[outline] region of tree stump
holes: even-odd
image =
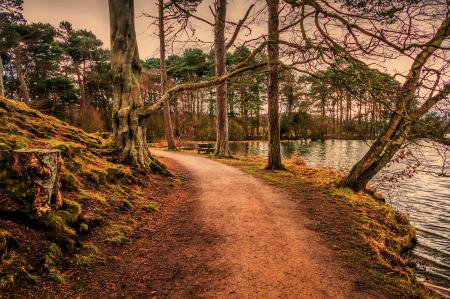
[[[53,209],[59,209],[62,205],[62,196],[60,190],[60,178],[59,174],[61,167],[61,162],[60,151],[56,150],[40,149],[24,149],[26,150],[3,151],[0,154],[0,168],[3,172],[6,168],[6,176],[4,173],[2,183],[6,186],[6,190],[19,204],[23,208],[28,212],[41,216],[49,212]]]

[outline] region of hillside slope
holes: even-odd
[[[121,243],[133,229],[132,224],[128,223],[129,214],[139,205],[157,209],[157,205],[149,201],[153,191],[144,188],[150,180],[162,185],[169,184],[168,180],[154,175],[150,177],[143,174],[134,173],[129,167],[113,163],[108,148],[109,140],[94,134],[89,134],[57,119],[43,114],[18,101],[0,98],[0,150],[31,149],[60,149],[63,162],[61,173],[61,188],[63,199],[62,209],[51,212],[41,217],[16,212],[18,191],[10,186],[0,186],[0,254],[2,258],[0,270],[0,288],[13,288],[16,283],[25,283],[30,281],[47,280],[62,281],[64,277],[60,270],[64,265],[82,263],[99,256],[98,245],[87,245],[83,238],[88,239],[94,235],[98,239],[112,243]],[[6,175],[6,169],[0,169],[0,178]]]

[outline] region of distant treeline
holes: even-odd
[[[75,30],[69,22],[63,22],[56,28],[50,24],[36,23],[29,24],[22,18],[3,24],[0,33],[1,44],[0,49],[5,95],[10,98],[19,98],[42,111],[89,131],[111,131],[112,89],[110,63],[110,51],[105,49],[102,42],[89,30]],[[340,59],[323,71],[319,71],[299,76],[287,66],[282,69],[280,79],[281,133],[283,139],[299,139],[303,138],[320,139],[332,138],[373,139],[382,131],[391,113],[395,99],[391,98],[400,87],[400,83],[388,75]],[[267,137],[267,74],[262,71],[258,73],[248,73],[228,81],[229,122],[229,135],[231,140],[259,139]],[[174,133],[176,139],[215,140],[215,124],[216,102],[215,87],[178,94],[170,102]],[[183,54],[169,56],[167,60],[168,72],[171,84],[200,81],[214,76],[214,54],[196,48],[184,50]],[[159,96],[159,59],[150,58],[143,61],[142,91],[146,103],[155,102]],[[437,114],[429,114],[423,124],[414,131],[425,138],[431,130],[434,135],[443,135],[446,129],[445,118]],[[149,137],[153,142],[164,138],[163,115],[159,112],[150,118]],[[243,45],[227,53],[226,61],[228,69],[234,67],[250,55],[250,50]],[[254,59],[264,61],[264,53]]]

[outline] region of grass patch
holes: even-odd
[[[88,266],[94,262],[100,259],[101,255],[101,251],[100,250],[97,246],[93,245],[85,245],[83,249],[84,253],[82,254],[76,254],[70,259],[69,263],[78,267],[86,267]]]
[[[117,245],[119,245],[125,243],[129,236],[131,234],[133,230],[131,226],[125,225],[120,225],[112,224],[107,230],[106,234],[107,236],[106,240],[111,243]]]
[[[127,199],[123,199],[122,201],[121,208],[125,210],[129,210],[133,208],[133,204]]]
[[[153,201],[152,201],[148,203],[144,206],[143,207],[144,210],[149,212],[153,212],[155,211],[159,212],[160,210],[160,205],[157,203]]]
[[[46,214],[39,218],[39,222],[45,226],[54,230],[64,232],[70,235],[75,236],[76,234],[74,229],[70,227],[67,223],[61,216],[65,217],[61,214],[64,213],[65,215],[64,211],[59,211],[57,212],[50,212]]]
[[[64,281],[64,275],[57,269],[57,265],[62,261],[63,256],[62,252],[60,248],[56,243],[50,242],[47,246],[47,251],[44,257],[43,267],[47,270],[48,274],[49,277],[56,282],[60,282]]]

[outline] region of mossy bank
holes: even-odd
[[[60,172],[62,200],[62,207],[39,217],[16,212],[14,208],[21,196],[20,189],[13,186],[1,186],[0,191],[0,253],[1,257],[0,274],[0,294],[7,294],[22,288],[30,288],[34,285],[53,285],[64,281],[64,272],[73,267],[81,267],[100,259],[105,246],[118,246],[126,241],[133,232],[135,225],[135,216],[144,213],[152,213],[159,207],[157,192],[147,187],[150,181],[157,181],[160,186],[173,184],[173,179],[139,173],[124,165],[114,163],[114,158],[110,148],[110,140],[104,138],[99,134],[89,134],[57,119],[43,114],[18,101],[0,98],[0,150],[35,149],[55,149],[60,151],[63,162]],[[0,169],[0,175],[6,175],[6,169]],[[148,209],[149,205],[156,209]]]

